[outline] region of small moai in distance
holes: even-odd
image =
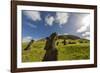
[[[62,41],[63,45],[67,45],[65,44],[67,43],[65,39]]]
[[[32,49],[30,47],[34,41],[35,40],[31,40],[24,50],[27,50]]]
[[[53,33],[48,37],[46,39],[46,43],[44,48],[46,51],[45,55],[44,56],[42,61],[57,61],[58,51],[56,47],[57,33],[55,33],[57,32]]]
[[[66,40],[64,38],[64,45],[66,45]]]

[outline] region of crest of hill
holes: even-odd
[[[80,37],[73,35],[60,35],[59,34],[58,39],[67,39],[65,40],[69,39],[73,40],[82,39]],[[43,38],[38,41],[43,41],[47,38]]]
[[[80,37],[73,35],[59,35],[58,38],[61,39],[69,39],[73,40],[82,39]]]

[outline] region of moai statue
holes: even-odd
[[[65,38],[63,42],[64,44],[65,45],[66,45],[66,41]]]
[[[56,47],[57,33],[53,33],[48,37],[46,39],[46,43],[44,48],[46,51],[45,55],[42,61],[56,61],[57,60],[58,52],[57,48]]]
[[[66,45],[66,40],[65,39],[62,41],[63,45]]]
[[[27,46],[24,50],[29,50],[31,45],[34,41],[35,40],[31,40]]]

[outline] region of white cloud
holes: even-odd
[[[58,35],[68,35],[68,33],[58,33]]]
[[[55,20],[53,16],[47,16],[45,17],[46,25],[48,25],[52,26],[54,21]]]
[[[67,23],[68,22],[69,14],[68,13],[56,12],[56,18],[55,16],[56,23],[60,24],[58,25],[63,25]]]
[[[83,38],[90,40],[89,39],[91,38],[88,36],[86,37]]]
[[[66,24],[68,22],[69,14],[68,13],[60,12],[56,12],[56,15],[55,16],[51,16],[49,15],[45,17],[46,25],[48,25],[52,26],[54,22],[61,26],[62,25]]]
[[[29,23],[26,24],[33,28],[37,28],[37,26],[33,24]]]
[[[89,26],[90,28],[90,15],[89,14],[85,16],[84,16],[80,22],[80,28],[77,29],[77,33],[81,33],[82,37],[86,39],[89,39],[90,37]]]
[[[78,29],[77,32],[80,33],[85,32],[86,31],[88,27],[86,26],[80,26],[82,27]]]
[[[34,21],[41,20],[40,12],[36,11],[24,11],[24,14]]]
[[[60,33],[58,33],[58,35],[63,35]]]
[[[82,34],[83,38],[88,39],[90,39],[90,32],[85,32]]]
[[[22,40],[22,42],[29,42],[33,39],[32,38],[31,36],[26,36],[28,37],[24,37]]]
[[[84,32],[82,35],[83,37],[91,35],[90,34],[90,32]]]
[[[78,29],[77,30],[78,33],[82,33],[86,31],[87,31],[88,28],[90,24],[90,16],[88,15],[84,17],[83,18],[80,24],[81,24],[81,27]]]
[[[64,33],[64,35],[68,35],[68,33]]]

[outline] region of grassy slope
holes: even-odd
[[[89,59],[89,55],[90,53],[89,50],[90,52],[89,47],[89,42],[87,43],[81,43],[71,44],[63,45],[62,42],[61,44],[62,40],[57,40],[61,43],[58,44],[60,45],[56,46],[58,50],[58,60],[78,60],[85,59]],[[43,49],[45,44],[45,41],[36,41],[38,42],[34,42],[31,46],[31,49],[27,51],[24,51],[23,49],[22,54],[22,61],[25,62],[31,62],[42,61],[43,57],[45,53],[45,50]],[[27,44],[25,43],[21,44],[23,45],[22,48],[24,49],[25,48]],[[79,41],[77,40],[73,40],[77,42]]]

